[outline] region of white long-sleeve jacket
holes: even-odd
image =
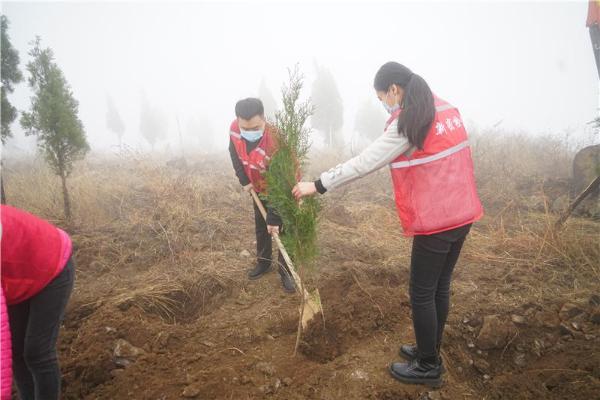
[[[321,183],[325,189],[330,190],[340,187],[375,171],[387,165],[400,155],[413,150],[406,136],[399,134],[397,125],[398,119],[391,123],[382,135],[374,141],[358,155],[320,175]]]

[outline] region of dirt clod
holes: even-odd
[[[477,347],[483,350],[499,349],[504,347],[516,332],[514,325],[510,321],[500,317],[497,315],[484,316],[482,327],[477,337],[476,343]]]
[[[562,307],[559,313],[559,318],[563,321],[567,321],[583,313],[585,311],[578,306],[578,305],[571,303],[565,303]]]
[[[196,398],[200,393],[200,389],[198,385],[195,384],[185,387],[182,393],[182,397],[187,398]]]

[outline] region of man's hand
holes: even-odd
[[[315,194],[317,191],[316,187],[314,182],[298,182],[294,187],[292,191],[293,194],[296,199],[297,200],[299,200],[303,197]]]
[[[279,226],[273,225],[267,225],[267,230],[270,235],[273,235],[274,233],[279,234]]]
[[[246,193],[250,193],[252,188],[253,188],[253,184],[251,183],[248,184],[242,187],[243,189]]]

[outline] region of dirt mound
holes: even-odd
[[[319,289],[324,305],[324,319],[316,319],[311,322],[303,334],[303,339],[299,347],[301,352],[309,359],[323,363],[329,362],[342,355],[354,343],[372,334],[377,331],[390,329],[401,317],[409,315],[410,309],[407,296],[389,286],[390,279],[399,284],[400,278],[397,274],[388,274],[381,272],[369,276],[363,273],[359,279],[358,272],[351,269],[340,275],[329,277],[326,285]]]

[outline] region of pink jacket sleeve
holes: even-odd
[[[11,336],[9,326],[9,321],[4,294],[2,289],[0,286],[0,400],[11,400],[12,370],[12,351]]]

